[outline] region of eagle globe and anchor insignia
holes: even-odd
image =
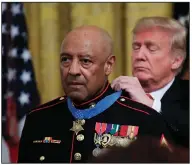
[[[139,128],[138,126],[127,125],[111,124],[105,123],[101,123],[97,122],[95,125],[95,129],[96,133],[94,135],[94,143],[96,146],[96,148],[92,151],[93,156],[97,157],[99,155],[107,152],[107,148],[113,146],[121,147],[125,147],[129,145],[132,142],[137,139],[138,132]]]

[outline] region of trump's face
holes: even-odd
[[[169,79],[174,76],[173,69],[173,60],[174,56],[171,50],[170,38],[171,39],[170,33],[161,29],[156,27],[157,28],[152,28],[143,30],[135,34],[133,39],[132,50],[132,67],[133,75],[139,79],[142,82],[152,81],[157,83],[165,79]]]
[[[101,45],[94,35],[90,32],[83,32],[77,31],[67,36],[62,45],[61,51],[60,62],[60,66],[62,82],[63,87],[66,94],[68,96],[74,101],[79,102],[85,101],[97,94],[98,91],[102,89],[107,79],[107,76],[105,68],[106,59],[105,57],[105,51],[101,47]]]

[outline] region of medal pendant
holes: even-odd
[[[98,147],[94,149],[92,153],[93,155],[93,156],[97,157],[101,152],[101,149]]]
[[[79,131],[84,130],[82,126],[80,125],[82,124],[77,123],[79,122],[73,121],[73,126],[70,130],[75,132],[76,134],[77,135]]]

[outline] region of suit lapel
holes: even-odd
[[[171,101],[172,103],[172,101],[176,101],[180,100],[180,80],[177,78],[176,77],[173,83],[170,87],[166,92],[162,98],[161,101],[163,103],[167,103]]]

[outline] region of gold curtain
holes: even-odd
[[[114,40],[114,53],[116,56],[117,62],[113,74],[109,78],[110,81],[121,75],[131,75],[131,59],[130,55],[131,47],[131,31],[136,21],[143,16],[165,16],[172,17],[172,3],[24,3],[25,8],[29,33],[29,45],[32,55],[35,72],[42,103],[46,102],[62,95],[63,91],[61,85],[59,69],[59,53],[62,40],[67,32],[73,28],[82,25],[96,25],[107,30]]]
[[[61,85],[59,66],[59,61],[60,45],[63,38],[66,32],[69,31],[70,27],[69,18],[68,20],[69,7],[68,9],[69,4],[62,3],[62,5],[59,3],[24,3],[26,12],[27,22],[29,33],[29,47],[31,51],[36,77],[37,83],[41,98],[41,102],[44,103],[57,97],[63,95],[63,91]]]

